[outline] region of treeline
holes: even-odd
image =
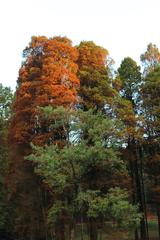
[[[117,70],[113,70],[113,62],[107,50],[90,41],[83,41],[77,46],[73,46],[71,41],[65,37],[32,37],[31,41],[23,52],[24,60],[20,69],[15,96],[9,88],[0,85],[0,161],[1,165],[0,174],[0,235],[9,240],[8,234],[16,240],[48,240],[52,239],[63,240],[68,239],[72,240],[77,239],[76,225],[80,225],[81,233],[81,239],[84,239],[84,225],[87,229],[91,240],[97,240],[104,226],[107,221],[114,222],[115,227],[127,231],[134,230],[135,240],[149,240],[149,235],[147,218],[148,214],[148,205],[157,215],[160,239],[160,110],[160,52],[155,45],[149,44],[145,53],[141,55],[142,70],[132,58],[126,56]]]

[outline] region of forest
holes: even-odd
[[[71,40],[66,37],[57,36],[49,38],[42,36],[33,36],[29,44],[23,51],[23,61],[20,68],[15,93],[8,87],[0,85],[0,239],[5,240],[123,240],[160,240],[160,52],[155,44],[149,42],[145,52],[140,55],[141,63],[140,67],[131,57],[125,56],[117,70],[114,66],[114,62],[107,49],[97,45],[92,41],[83,41],[75,47]]]

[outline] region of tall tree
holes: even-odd
[[[51,132],[47,125],[48,123],[41,118],[39,107],[50,105],[54,106],[61,105],[65,107],[72,107],[77,101],[77,97],[76,90],[79,86],[79,81],[76,75],[77,69],[75,62],[77,59],[78,54],[76,50],[69,39],[61,37],[48,38],[44,37],[33,37],[28,47],[24,50],[23,54],[25,59],[19,72],[18,84],[16,93],[10,130],[11,160],[9,180],[12,190],[10,197],[11,201],[15,203],[15,231],[17,234],[17,239],[36,240],[47,239],[45,208],[48,203],[46,199],[47,197],[46,192],[41,184],[41,179],[37,177],[34,173],[32,164],[24,160],[24,156],[30,152],[30,141],[37,145],[46,144],[51,144],[54,139],[59,137],[55,133]]]
[[[139,203],[139,211],[143,213],[143,217],[141,221],[141,239],[148,239],[148,230],[146,210],[145,197],[144,191],[143,168],[143,163],[141,153],[142,148],[141,141],[143,137],[143,133],[141,129],[137,124],[142,121],[139,116],[140,110],[140,87],[142,83],[142,79],[141,75],[140,68],[134,60],[127,56],[122,62],[118,71],[120,79],[122,83],[120,92],[122,96],[125,100],[127,104],[131,107],[133,112],[126,117],[127,118],[131,120],[128,122],[124,122],[128,130],[129,128],[128,134],[127,147],[125,151],[124,151],[128,160],[130,172],[132,178],[133,196],[133,201]],[[135,235],[135,239],[138,239],[138,234],[136,231]],[[122,111],[123,107],[119,110]]]
[[[0,167],[0,216],[0,238],[3,238],[8,231],[10,231],[10,225],[8,216],[9,214],[7,203],[7,197],[4,185],[6,172],[7,172],[7,168],[9,163],[8,152],[8,146],[7,137],[9,124],[9,120],[11,115],[11,107],[13,96],[11,89],[9,87],[5,87],[4,88],[2,84],[0,84]]]
[[[107,50],[100,46],[97,46],[94,42],[90,41],[82,41],[77,48],[79,53],[79,57],[78,58],[77,63],[79,67],[78,76],[80,80],[80,87],[79,91],[80,101],[80,107],[86,111],[90,109],[94,109],[95,113],[99,110],[110,111],[110,106],[113,101],[115,94],[115,90],[112,88],[110,74],[111,74],[110,67],[111,62],[109,60],[109,54]],[[92,239],[97,239],[97,233],[96,231],[97,227],[93,220],[90,223],[90,235]],[[91,184],[92,180],[92,176],[88,177],[88,184]],[[95,169],[93,168],[92,173]],[[104,107],[107,106],[107,109]],[[87,138],[87,134],[85,137]]]
[[[146,142],[145,147],[147,159],[147,172],[149,176],[150,182],[149,184],[150,188],[150,192],[152,196],[151,202],[155,207],[157,211],[158,222],[159,230],[159,238],[160,236],[160,216],[159,212],[160,212],[159,206],[160,200],[159,196],[160,192],[159,188],[160,180],[159,170],[160,148],[160,67],[156,67],[144,78],[144,82],[142,88],[143,110],[144,117],[145,119],[144,126],[146,138]]]

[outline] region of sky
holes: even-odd
[[[92,40],[98,45],[102,46],[108,50],[115,63],[115,69],[119,66],[124,57],[131,57],[139,64],[140,55],[146,51],[147,45],[151,42],[155,44],[160,48],[160,0],[1,0],[0,4],[0,82],[5,86],[9,86],[13,89],[15,89],[18,73],[22,60],[22,51],[28,44],[30,42],[31,36],[41,36],[41,35],[49,37],[58,36],[66,36],[72,40],[74,46],[84,40],[88,41]]]

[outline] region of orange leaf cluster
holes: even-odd
[[[69,107],[76,104],[77,100],[77,90],[79,87],[79,80],[76,74],[78,69],[77,64],[75,63],[78,57],[78,52],[76,48],[72,47],[71,41],[66,38],[57,37],[50,39],[43,37],[33,37],[29,46],[24,51],[24,56],[26,59],[19,72],[18,87],[16,94],[16,97],[14,105],[14,111],[15,113],[12,120],[11,133],[11,139],[18,144],[28,143],[40,136],[35,136],[36,130],[36,126],[38,123],[38,107],[41,107],[50,105],[55,106],[62,105],[65,107]]]

